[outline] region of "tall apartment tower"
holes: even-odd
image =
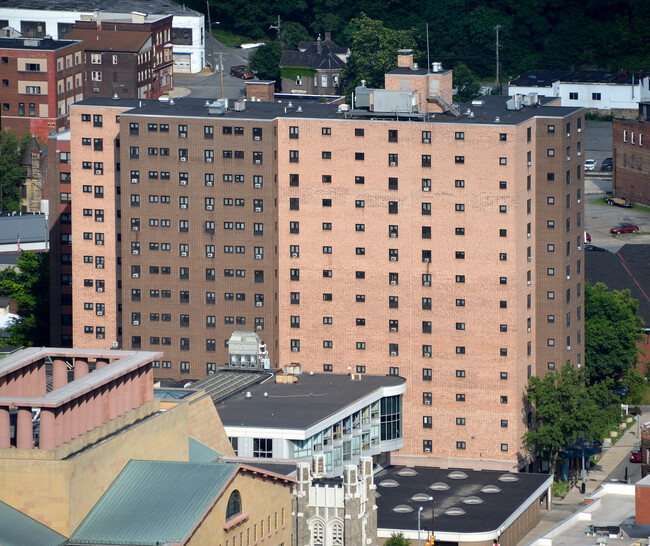
[[[325,104],[237,102],[233,109],[188,98],[177,102],[88,99],[71,108],[73,263],[73,329],[75,346],[159,350],[166,354],[153,373],[161,377],[200,377],[228,360],[227,341],[234,330],[254,328],[267,345],[272,366],[300,363],[304,370],[402,375],[409,388],[404,398],[404,445],[394,462],[438,465],[459,464],[459,457],[475,468],[521,468],[528,463],[519,450],[529,419],[523,399],[528,378],[567,363],[582,365],[582,161],[584,110],[557,106],[553,99],[488,97],[458,107],[441,94],[451,74],[439,73],[439,84],[409,88],[413,79],[427,77],[427,70],[399,67],[396,89],[359,91],[372,107],[348,109]]]

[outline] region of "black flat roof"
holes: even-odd
[[[640,73],[622,71],[618,72],[596,71],[578,71],[534,70],[526,72],[510,82],[510,85],[526,87],[550,87],[554,82],[559,81],[567,83],[582,83],[586,84],[593,83],[628,85],[632,83],[632,77],[638,84]]]
[[[202,14],[185,6],[169,0],[112,0],[108,2],[103,0],[1,0],[0,8],[9,8],[54,11],[95,11],[113,13],[122,13],[129,14],[134,11],[152,14],[167,14],[193,16],[201,16]]]
[[[373,478],[377,487],[378,525],[379,529],[417,530],[417,510],[422,505],[421,522],[422,529],[431,530],[432,502],[425,499],[427,495],[433,497],[435,506],[435,518],[434,531],[456,533],[478,533],[496,530],[534,494],[551,477],[546,474],[532,474],[524,473],[510,474],[502,471],[445,469],[424,467],[409,468],[397,466],[378,472]],[[454,507],[461,508],[465,515],[448,515],[444,513]],[[461,472],[468,476],[464,479],[452,479],[448,476],[453,472]],[[439,483],[449,485],[448,490],[432,490],[430,486]],[[487,486],[496,486],[501,491],[491,493],[480,491]],[[484,502],[477,504],[468,504],[464,502],[471,497],[477,497]],[[393,480],[399,484],[397,487],[386,487],[381,484],[386,480]],[[394,511],[394,508],[401,505],[412,508],[410,512]],[[500,481],[499,478],[504,475],[516,477],[516,481]],[[416,472],[415,476],[404,476],[399,474],[405,470]],[[411,498],[418,494],[424,494],[425,500],[415,501]]]
[[[338,111],[338,105],[315,102],[299,102],[289,107],[290,99],[274,102],[258,102],[246,101],[244,111],[235,111],[231,100],[229,110],[223,115],[209,114],[205,99],[186,98],[169,101],[126,99],[115,100],[107,97],[91,97],[75,104],[75,106],[127,106],[133,108],[122,115],[176,117],[181,118],[194,117],[235,120],[263,120],[270,121],[277,118],[300,119],[330,119],[347,120],[352,123],[362,120],[371,121],[408,121],[405,115],[396,119],[395,114],[385,114],[357,109],[343,113]],[[583,108],[576,107],[548,106],[559,99],[551,97],[539,97],[540,106],[523,107],[519,110],[506,110],[506,102],[509,97],[503,96],[484,96],[472,102],[460,104],[462,115],[456,117],[450,113],[436,114],[427,119],[427,123],[447,123],[472,125],[499,124],[506,126],[518,125],[536,116],[560,118],[569,116]],[[412,114],[411,120],[418,116]]]
[[[348,374],[320,373],[309,374],[305,373],[298,376],[298,381],[290,384],[276,383],[274,378],[262,383],[249,386],[246,390],[215,404],[221,420],[224,426],[240,426],[244,424],[248,427],[306,429],[335,414],[350,405],[384,387],[399,386],[405,384],[405,379],[397,376],[362,375],[361,380],[351,380]],[[246,392],[251,392],[251,398],[246,398]]]
[[[80,42],[79,41],[71,40],[56,40],[49,38],[0,38],[0,49],[26,49],[35,50],[54,51],[72,46]]]

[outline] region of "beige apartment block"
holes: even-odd
[[[75,228],[73,299],[74,343],[164,351],[163,361],[153,363],[156,377],[199,378],[227,362],[226,343],[234,329],[255,329],[267,346],[273,367],[299,363],[305,370],[399,375],[408,379],[404,400],[404,447],[392,460],[405,464],[460,465],[506,469],[523,468],[530,462],[520,453],[521,439],[532,418],[523,400],[527,379],[568,362],[580,366],[583,361],[582,319],[583,277],[582,253],[584,110],[557,106],[551,99],[508,110],[505,97],[487,97],[451,110],[439,98],[451,74],[439,71],[440,85],[422,114],[398,116],[325,104],[243,103],[226,111],[193,99],[172,102],[89,99],[72,108],[73,224]],[[105,163],[103,176],[81,168],[87,158]],[[106,188],[103,202],[82,187],[103,182]],[[82,138],[104,138],[103,152],[83,146]],[[103,248],[81,234],[101,230],[106,234]],[[104,224],[82,214],[103,204]],[[108,293],[99,293],[84,281],[103,278]],[[403,65],[401,79],[430,77]],[[107,306],[103,317],[83,305],[100,302]],[[105,254],[104,270],[83,258]],[[394,90],[420,84],[396,81]],[[97,339],[97,326],[105,327],[105,339]],[[96,115],[103,116],[103,127],[92,125]]]

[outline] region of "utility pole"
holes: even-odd
[[[280,21],[281,23],[280,15],[278,15],[277,20],[277,25],[270,25],[269,30],[274,29],[277,31],[277,36],[278,40],[281,40],[280,33]]]
[[[206,5],[208,21],[208,34],[207,39],[209,43],[210,49],[210,64],[212,72],[214,72],[213,45],[211,30],[210,8],[208,0],[206,0]],[[223,96],[223,90],[222,92],[222,98]]]
[[[223,68],[224,70],[223,63],[222,52],[219,52],[220,59],[219,60],[220,85],[221,89],[221,98],[224,98],[223,83]]]
[[[499,95],[501,95],[502,91],[500,83],[501,78],[500,69],[499,43],[499,32],[503,26],[498,25],[493,28],[496,32],[496,76],[495,87],[499,87]]]

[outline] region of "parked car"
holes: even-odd
[[[593,245],[592,245],[589,244],[584,246],[585,251],[591,251],[606,252],[606,249]]]
[[[610,229],[610,233],[614,234],[629,233],[634,233],[639,231],[638,226],[632,224],[626,223],[622,223]]]
[[[605,202],[611,206],[617,206],[627,208],[631,208],[635,205],[634,204],[633,202],[626,199],[620,198],[607,198]]]
[[[594,171],[596,166],[596,160],[592,159],[586,159],[584,165],[584,170],[587,171]]]
[[[604,159],[601,165],[601,171],[612,171],[613,165],[613,158],[609,157],[609,158]]]
[[[642,453],[639,451],[633,451],[631,453],[629,461],[633,463],[642,463]]]
[[[253,72],[245,65],[238,65],[230,67],[230,74],[233,76],[238,77],[245,80],[254,78]]]

